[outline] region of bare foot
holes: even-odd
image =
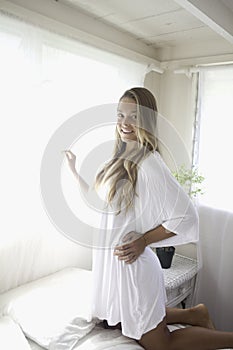
[[[192,324],[198,326],[207,328],[211,329],[215,329],[214,325],[211,319],[210,318],[209,313],[207,307],[203,304],[199,304],[189,309],[192,314],[191,319],[192,317]]]

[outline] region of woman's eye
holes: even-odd
[[[136,120],[137,120],[137,115],[131,115],[125,118],[129,121],[133,121],[132,122]],[[122,120],[124,119],[124,115],[122,113],[118,113],[117,115],[117,119]]]

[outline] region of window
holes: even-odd
[[[62,123],[80,111],[96,105],[108,103],[116,103],[123,91],[133,85],[142,85],[146,66],[88,46],[71,39],[28,24],[17,18],[0,13],[0,90],[1,102],[0,106],[1,122],[0,134],[2,171],[1,175],[1,206],[5,208],[2,220],[2,234],[6,240],[16,234],[36,234],[42,232],[50,232],[51,224],[46,217],[41,202],[40,185],[40,171],[41,159],[46,146],[51,136]]]
[[[200,198],[200,202],[206,205],[226,210],[233,211],[233,186],[232,182],[233,176],[232,156],[233,148],[233,130],[232,126],[233,112],[233,65],[221,66],[201,69],[200,73],[199,108],[199,140],[198,163],[199,173],[205,177],[203,189],[204,193]]]

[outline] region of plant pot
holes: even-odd
[[[162,268],[166,269],[171,267],[172,260],[175,252],[175,247],[171,246],[169,247],[164,247],[156,248],[156,253],[160,261]]]

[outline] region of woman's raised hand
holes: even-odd
[[[75,166],[76,162],[76,155],[69,150],[65,150],[61,152],[64,152],[68,161],[68,164],[72,172],[75,172],[76,170]]]
[[[65,150],[61,152],[64,152],[68,161],[68,164],[73,174],[78,181],[82,189],[86,192],[90,191],[89,190],[89,186],[86,182],[78,173],[75,167],[76,161],[76,155],[69,150]]]

